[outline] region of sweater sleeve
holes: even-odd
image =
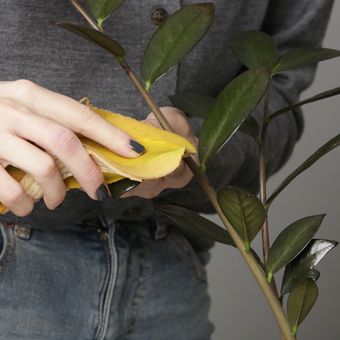
[[[262,30],[272,35],[278,47],[280,55],[297,48],[306,47],[319,47],[324,37],[334,0],[271,0],[263,24]],[[229,141],[209,163],[207,173],[211,183],[217,190],[228,184],[238,186],[255,193],[258,193],[258,149],[254,140],[249,136],[241,132],[236,132]],[[266,148],[266,162],[267,178],[278,171],[286,162],[292,153],[295,144],[300,138],[304,124],[301,109],[295,109],[294,111],[285,113],[272,121],[267,131]],[[311,65],[279,74],[272,79],[270,91],[270,113],[298,101],[300,93],[312,83],[317,65]],[[160,197],[175,204],[204,213],[214,213],[204,193],[193,178],[188,185],[180,190],[167,189]],[[260,123],[263,115],[263,103],[262,101],[252,113],[253,117]],[[203,122],[201,118],[192,118],[191,121],[196,135],[198,136]]]

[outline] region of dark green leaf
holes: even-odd
[[[142,67],[142,73],[148,89],[151,84],[175,65],[192,50],[195,46],[204,36],[208,31],[213,21],[214,15],[214,5],[211,3],[199,3],[184,7],[168,17],[166,21],[159,27],[151,39],[145,51]]]
[[[227,142],[257,105],[263,96],[269,83],[270,76],[267,71],[260,69],[254,69],[241,74],[230,82],[219,95],[216,103],[213,107],[204,123],[200,134],[199,155],[204,168],[209,159],[216,154],[221,147]]]
[[[109,17],[125,0],[86,0],[87,3],[93,15],[96,19],[98,23],[98,24],[101,28],[102,26],[103,21]]]
[[[295,108],[300,107],[306,104],[318,101],[324,99],[334,96],[339,95],[340,93],[340,86],[336,88],[332,89],[318,94],[312,97],[306,99],[298,103],[293,104],[287,107],[281,109],[271,114],[270,119],[271,120],[280,115],[289,111],[290,111]]]
[[[322,157],[328,153],[332,150],[340,145],[340,133],[322,146],[305,161],[295,170],[279,185],[268,199],[267,202],[267,207],[269,207],[275,198],[300,174],[311,166]]]
[[[181,94],[170,96],[170,99],[173,105],[178,108],[184,112],[188,115],[194,117],[199,117],[205,119],[208,113],[212,108],[216,102],[216,98],[208,96],[192,94],[186,93]]]
[[[294,222],[281,232],[274,242],[269,252],[267,265],[268,275],[269,282],[271,279],[273,274],[274,274],[286,265],[302,251],[310,241],[318,230],[325,215],[319,215],[306,217]]]
[[[317,63],[321,61],[331,59],[340,56],[340,51],[332,49],[320,48],[304,48],[298,49],[287,53],[281,56],[278,63],[273,70],[273,74],[276,74],[285,71],[304,66]]]
[[[240,131],[247,134],[251,136],[256,140],[258,140],[260,132],[260,129],[258,124],[255,118],[250,115],[249,115],[241,125],[239,128],[239,132]]]
[[[236,34],[230,42],[230,47],[235,55],[243,64],[249,68],[257,68],[262,67],[270,69],[277,64],[279,58],[276,46],[271,36],[263,32],[257,31],[247,31]]]
[[[175,95],[169,97],[173,105],[181,110],[191,117],[198,117],[204,119],[206,118],[208,114],[216,103],[216,98],[210,96],[193,94],[187,93]],[[248,116],[239,128],[239,132],[240,131],[249,135],[257,139],[259,135],[260,130],[256,120],[252,116]]]
[[[139,182],[128,179],[124,179],[117,182],[109,184],[108,186],[113,199],[117,199],[121,197],[124,194],[128,192],[133,189],[141,183]]]
[[[295,286],[292,291],[288,298],[287,307],[288,320],[292,330],[292,334],[296,335],[298,327],[303,321],[309,313],[317,300],[318,296],[318,288],[315,282],[311,279],[306,279],[308,280],[302,281]]]
[[[203,217],[198,214],[187,209],[183,208],[179,206],[167,205],[164,205],[156,207],[156,211],[166,216],[176,223],[179,227],[184,229],[188,233],[200,238],[207,239],[230,245],[234,245],[234,244],[228,232],[209,220]]]
[[[314,267],[334,248],[338,245],[337,241],[318,239],[313,239],[299,255],[292,261],[286,266],[284,275],[282,283],[281,294],[282,295],[289,293],[293,287],[299,282],[308,278],[312,278],[315,282],[319,277],[319,273]]]
[[[282,297],[286,294],[290,293],[294,286],[298,284],[298,283],[307,279],[311,279],[316,282],[319,279],[320,275],[320,271],[314,268],[313,269],[303,268],[301,267],[296,270],[293,275],[289,277],[288,281],[286,281],[282,283],[281,292],[281,297]],[[289,264],[285,267],[287,267],[291,264]]]
[[[101,47],[112,54],[118,58],[124,58],[125,54],[125,50],[120,44],[103,33],[96,30],[92,28],[79,25],[74,23],[65,22],[61,22],[56,24],[57,25],[88,40],[96,45]]]
[[[249,251],[251,242],[262,228],[266,214],[264,207],[258,198],[253,194],[239,188],[228,186],[218,192],[218,201],[224,213],[228,220],[236,230],[244,242],[245,248]]]

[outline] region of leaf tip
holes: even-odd
[[[314,216],[319,219],[320,223],[322,222],[326,215],[325,213],[321,214]]]

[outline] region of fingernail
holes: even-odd
[[[133,150],[139,154],[141,154],[145,152],[145,148],[141,144],[134,140],[130,140],[130,146]]]
[[[104,184],[103,184],[101,185],[100,185],[96,192],[97,199],[100,201],[105,201],[110,198],[110,194],[109,194],[108,190]]]

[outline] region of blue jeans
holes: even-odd
[[[13,227],[3,226],[0,238],[0,339],[13,340],[118,340],[122,339],[137,340],[210,340],[214,327],[208,319],[210,299],[207,293],[207,281],[205,265],[209,259],[209,249],[201,252],[194,249],[191,242],[174,226],[161,226],[152,218],[139,221],[114,221],[108,222],[95,220],[80,224],[65,224],[52,229],[42,228],[29,228],[17,224]]]

